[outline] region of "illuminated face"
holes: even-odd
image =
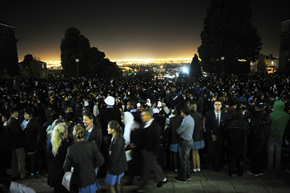
[[[151,116],[146,113],[147,112],[142,112],[141,115],[142,122],[146,123],[147,122],[150,120],[151,120]]]
[[[114,130],[115,129],[111,129],[108,124],[107,132],[108,130],[108,134],[113,134]]]
[[[215,111],[219,112],[221,110],[222,106],[221,102],[220,101],[216,101],[214,104],[214,107]]]
[[[92,120],[94,119],[89,119],[89,117],[87,116],[83,116],[83,122],[85,126],[87,126],[94,121]]]
[[[14,111],[12,115],[17,118],[19,117],[19,113],[20,112],[16,111],[15,112]]]
[[[131,104],[129,103],[127,103],[127,109],[129,110],[133,109]]]
[[[29,120],[30,116],[30,115],[25,112],[24,115],[25,120]]]

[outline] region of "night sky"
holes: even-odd
[[[19,41],[17,45],[19,61],[22,61],[26,54],[31,54],[39,58],[44,61],[60,61],[60,43],[64,36],[65,30],[70,27],[75,27],[79,29],[83,35],[89,39],[91,47],[96,47],[101,51],[105,52],[107,58],[112,59],[116,59],[181,58],[192,58],[197,52],[197,48],[201,43],[200,34],[203,29],[203,24],[206,13],[206,8],[210,5],[210,0],[193,0],[187,1],[176,0],[172,1],[160,0],[151,1],[131,0],[108,1],[90,0],[61,0],[57,1],[47,0],[35,0],[21,1],[7,0],[1,3],[0,10],[0,21],[7,23],[15,27],[15,33],[16,37]],[[271,54],[275,57],[279,57],[279,47],[280,41],[279,36],[281,28],[281,22],[290,19],[290,0],[278,0],[274,1],[270,4],[263,0],[253,0],[251,5],[253,13],[252,22],[257,29],[262,39],[263,44],[261,52],[266,55]]]

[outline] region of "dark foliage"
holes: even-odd
[[[61,62],[64,72],[65,76],[69,77],[73,76],[77,76],[77,64],[76,59],[79,59],[78,66],[79,76],[86,76],[90,75],[93,76],[97,76],[101,78],[116,78],[120,77],[120,71],[117,65],[109,60],[110,59],[105,58],[105,53],[100,51],[94,47],[91,48],[89,41],[85,36],[81,35],[80,31],[76,28],[72,27],[66,30],[64,39],[61,42],[61,47],[60,45],[61,53]]]
[[[224,70],[226,74],[239,73],[248,73],[250,69],[250,61],[255,61],[258,57],[262,45],[260,36],[257,33],[257,29],[251,24],[252,16],[252,12],[250,6],[250,0],[212,0],[207,10],[207,15],[204,21],[204,28],[201,34],[202,43],[198,50],[199,56],[202,60],[201,64],[204,71],[211,73],[213,72],[217,73],[221,73],[221,68],[222,64],[221,57],[225,57],[224,64]],[[247,62],[238,62],[239,59],[243,59]]]

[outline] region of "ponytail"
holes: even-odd
[[[85,129],[82,125],[76,125],[75,127],[74,125],[73,134],[74,138],[77,140],[78,139],[83,139],[85,138],[87,133]]]

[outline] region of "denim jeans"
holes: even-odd
[[[275,164],[274,169],[276,170],[280,170],[281,157],[282,145],[282,139],[276,139],[269,137],[267,143],[267,149],[268,157],[267,155],[268,160],[267,167],[269,169],[273,169],[273,164],[274,152],[275,154]]]
[[[185,180],[185,178],[190,178],[190,151],[192,147],[193,143],[193,142],[192,138],[191,140],[180,140],[180,167],[179,174],[178,178],[181,180]]]

